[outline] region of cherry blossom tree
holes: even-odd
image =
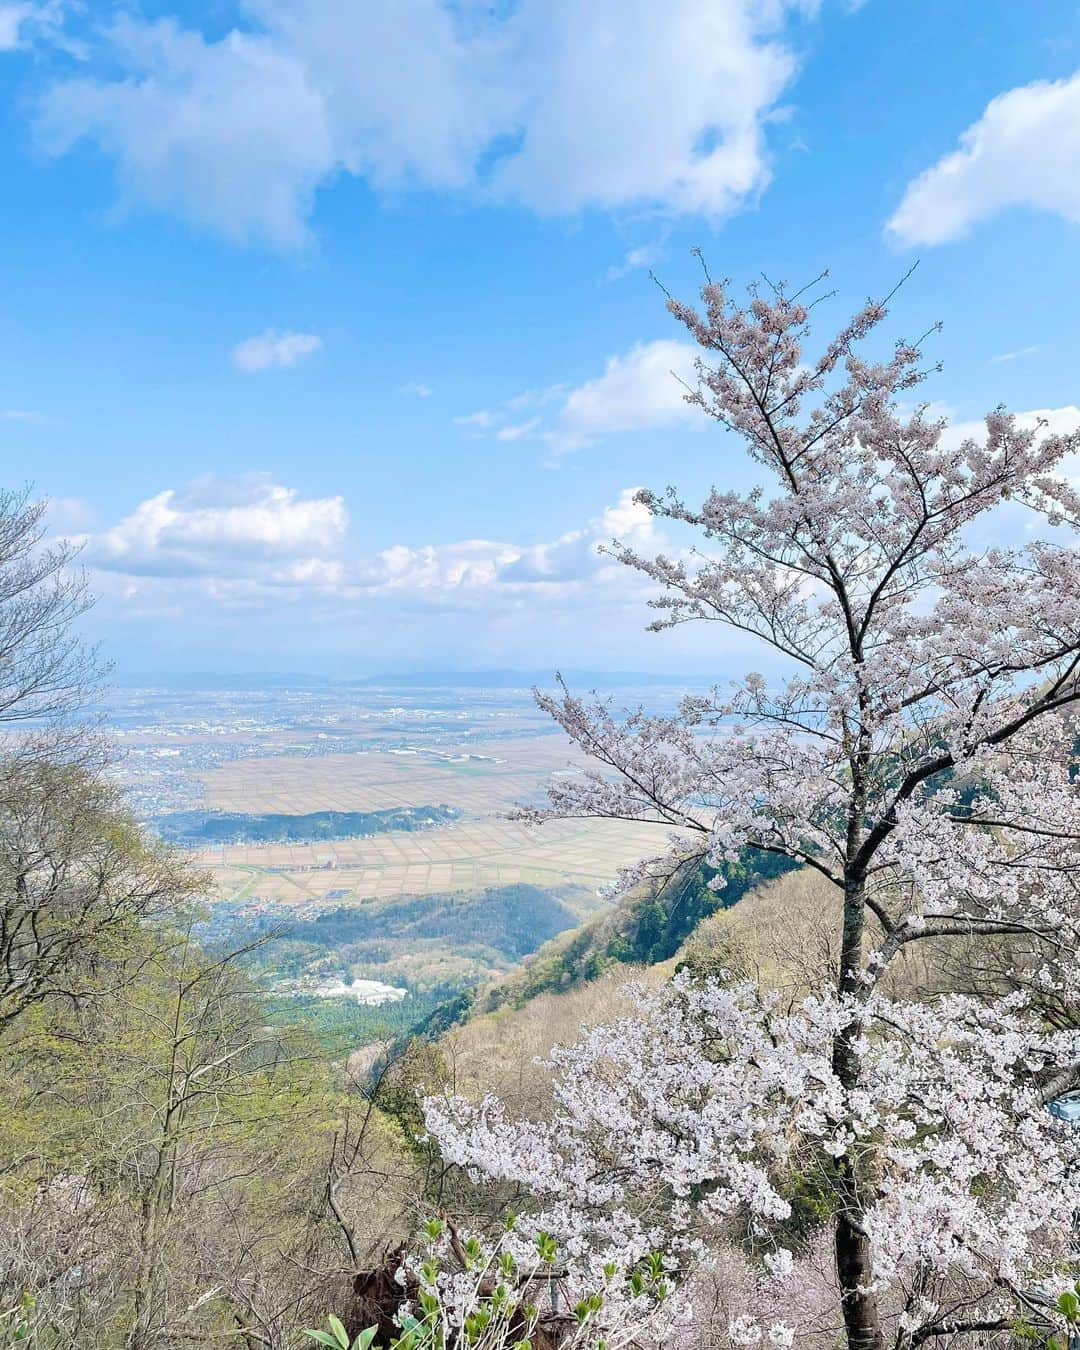
[[[1028,1322],[1046,1334],[1062,1325],[1057,1293],[1077,1276],[1073,1214],[1080,1206],[1079,1134],[1045,1107],[1080,1084],[1079,938],[1080,814],[1073,758],[1080,684],[1080,499],[1066,475],[1080,438],[1024,426],[1000,408],[987,415],[983,436],[959,441],[915,394],[928,372],[921,339],[874,356],[886,303],[869,302],[816,356],[807,349],[812,301],[772,286],[742,306],[707,278],[700,311],[672,299],[667,307],[701,345],[693,402],[748,450],[755,484],[745,492],[713,489],[701,505],[643,490],[637,499],[672,529],[697,531],[699,546],[650,558],[616,542],[614,555],[657,584],[655,631],[702,620],[757,638],[782,674],[687,698],[674,715],[626,714],[562,691],[540,702],[596,764],[586,775],[558,779],[545,816],[610,817],[669,825],[671,851],[642,870],[654,877],[707,862],[718,870],[744,849],[790,857],[828,877],[841,899],[838,967],[831,982],[791,1009],[754,985],[682,980],[625,1019],[556,1054],[558,1111],[555,1125],[508,1122],[496,1101],[429,1103],[429,1122],[451,1161],[532,1187],[549,1230],[564,1233],[585,1262],[640,1254],[691,1229],[690,1211],[746,1216],[753,1234],[775,1233],[790,1208],[783,1178],[795,1159],[813,1157],[829,1197],[839,1323],[852,1350],[907,1347]],[[958,938],[1026,952],[1023,977],[987,998],[951,995],[920,1004],[886,996],[881,978],[904,948]],[[764,1321],[752,1310],[729,1326],[731,1344],[810,1342],[797,1316]],[[671,1190],[663,1232],[632,1203],[650,1178]],[[791,1257],[774,1242],[775,1280],[791,1279]],[[1074,1011],[1047,1021],[1047,1006]]]

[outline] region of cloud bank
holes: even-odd
[[[55,81],[36,105],[36,138],[47,153],[61,155],[86,138],[114,160],[122,204],[170,211],[237,241],[258,239],[281,249],[303,245],[318,188],[343,173],[366,179],[378,192],[413,187],[477,194],[552,215],[636,206],[720,218],[763,191],[771,175],[766,129],[797,72],[793,26],[816,10],[814,0],[646,0],[520,0],[510,8],[418,0],[358,5],[352,0],[242,0],[238,27],[213,38],[172,18],[151,20],[124,14],[103,31],[92,72]]]
[[[436,545],[405,541],[367,553],[349,545],[349,514],[341,497],[312,498],[260,475],[237,479],[206,477],[179,488],[167,488],[138,504],[127,516],[106,528],[69,535],[82,547],[82,558],[108,591],[111,577],[123,578],[125,596],[168,597],[170,603],[231,605],[271,607],[292,595],[335,599],[346,607],[383,598],[412,607],[497,609],[503,599],[514,604],[524,591],[541,602],[559,603],[616,580],[631,581],[626,569],[598,551],[615,537],[645,548],[660,544],[651,515],[633,500],[635,489],[628,488],[596,517],[546,543],[527,545],[478,537]],[[55,522],[81,522],[80,513],[67,502]]]

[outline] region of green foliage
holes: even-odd
[[[401,807],[365,812],[320,811],[303,814],[266,813],[262,814],[234,813],[219,811],[185,811],[169,813],[156,818],[153,825],[166,842],[194,848],[226,844],[253,844],[277,842],[313,842],[362,837],[389,831],[415,831],[450,822],[460,816],[460,811],[447,805],[427,805],[414,807]]]
[[[1071,1288],[1060,1293],[1055,1305],[1055,1310],[1066,1324],[1066,1336],[1063,1338],[1056,1336],[1049,1337],[1046,1342],[1047,1350],[1067,1350],[1067,1346],[1072,1345],[1080,1335],[1080,1280]]]
[[[36,1308],[36,1301],[30,1293],[24,1293],[14,1306],[0,1311],[0,1350],[31,1344],[33,1314]]]
[[[708,884],[717,872],[703,865],[659,888],[643,888],[624,897],[614,912],[600,915],[544,946],[524,971],[502,982],[485,996],[478,1009],[487,1012],[506,1005],[518,1008],[544,992],[555,992],[595,978],[617,964],[657,964],[672,958],[700,923],[718,910],[731,907],[752,887],[796,868],[792,859],[745,849],[736,861],[724,867],[725,887],[715,891]]]
[[[398,1052],[377,1083],[374,1100],[379,1110],[398,1125],[411,1151],[419,1157],[426,1157],[433,1146],[427,1142],[421,1102],[423,1095],[435,1093],[450,1081],[450,1072],[442,1051],[436,1042],[414,1037]]]
[[[253,918],[237,907],[217,905],[200,927],[200,936],[210,946],[223,951],[254,942],[241,963],[269,991],[268,1012],[275,1024],[311,1027],[328,1054],[339,1054],[376,1041],[400,1042],[414,1034],[435,1037],[463,1018],[471,1007],[475,988],[495,971],[506,971],[542,943],[577,924],[577,914],[557,892],[521,883],[479,891],[375,901],[296,920],[283,932],[274,929],[271,915]],[[409,996],[399,1002],[367,1007],[346,996],[327,998],[303,991],[304,980],[373,978],[408,988]],[[298,992],[281,993],[282,979],[301,982]]]
[[[270,993],[273,1018],[279,1022],[312,1025],[328,1050],[352,1049],[373,1041],[398,1040],[415,1032],[436,1036],[463,1016],[471,1004],[473,990],[495,972],[506,971],[543,942],[577,924],[577,913],[555,892],[522,883],[479,891],[375,901],[295,921],[285,932],[275,931],[272,915],[252,917],[241,908],[217,905],[199,929],[204,942],[220,950],[230,949],[272,934],[274,940],[257,945],[243,957],[243,964]],[[409,997],[398,1004],[366,1007],[346,998],[325,1000],[304,992],[304,981],[376,979],[409,989]],[[299,981],[299,991],[281,992],[281,980]]]
[[[1053,1305],[1053,1311],[1064,1324],[1064,1336],[1058,1332],[1048,1332],[1045,1323],[1039,1327],[1027,1318],[1020,1318],[1010,1324],[1009,1330],[1016,1341],[1029,1343],[1047,1350],[1069,1350],[1080,1338],[1080,1280],[1073,1287],[1062,1292]]]
[[[432,991],[410,995],[404,999],[377,1005],[365,1005],[348,996],[324,998],[315,995],[288,997],[268,995],[265,1001],[267,1020],[276,1026],[309,1029],[327,1056],[335,1058],[374,1042],[397,1042],[416,1034],[422,1034],[433,1018],[458,992],[452,989],[438,988]]]
[[[309,1330],[304,1333],[307,1337],[320,1344],[331,1347],[335,1350],[369,1350],[378,1331],[377,1325],[362,1330],[351,1342],[344,1326],[336,1316],[329,1314],[327,1320],[329,1331]]]
[[[202,879],[142,833],[126,810],[119,790],[81,766],[35,757],[7,757],[0,761],[0,1033],[40,1002],[89,1000],[100,989],[112,989],[127,967],[126,952],[145,924],[174,922],[186,913]]]
[[[777,1226],[786,1241],[794,1245],[804,1242],[835,1218],[836,1206],[835,1192],[829,1183],[827,1167],[815,1165],[793,1173],[785,1182],[781,1192],[791,1207],[790,1216]]]
[[[345,907],[288,925],[286,938],[311,950],[312,956],[333,952],[340,966],[345,967],[354,959],[349,952],[365,943],[437,942],[444,946],[482,945],[513,961],[534,950],[538,945],[577,923],[576,914],[551,891],[523,883],[470,892],[458,892],[367,902],[361,906]],[[267,958],[276,962],[277,952]]]
[[[77,1005],[47,1004],[30,1009],[0,1046],[6,1109],[0,1116],[0,1204],[7,1228],[0,1287],[0,1346],[17,1343],[112,1350],[137,1343],[137,1329],[178,1317],[189,1340],[213,1343],[233,1316],[230,1299],[241,1295],[221,1282],[221,1268],[250,1279],[253,1260],[267,1261],[267,1286],[287,1281],[291,1261],[310,1250],[312,1216],[325,1187],[326,1147],[344,1106],[331,1073],[308,1035],[269,1024],[258,990],[230,958],[209,957],[185,934],[143,928],[132,934],[123,980],[109,967],[110,988]]]

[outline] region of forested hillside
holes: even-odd
[[[375,1042],[394,1042],[464,1014],[476,996],[556,935],[576,928],[582,907],[593,907],[596,899],[568,886],[555,891],[522,883],[480,890],[364,903],[289,922],[270,914],[253,923],[247,918],[230,922],[218,913],[206,932],[213,948],[249,947],[239,962],[270,995],[273,1015],[290,1023],[299,1021],[316,1030],[328,1046],[345,1049]],[[326,988],[357,979],[379,980],[407,993],[401,1001],[366,1007],[347,994],[327,997]]]
[[[616,965],[654,965],[674,957],[687,938],[705,918],[738,902],[750,889],[795,867],[794,861],[780,857],[745,854],[737,861],[723,866],[723,887],[713,887],[717,869],[706,866],[691,868],[684,875],[662,884],[646,884],[623,896],[613,909],[597,914],[572,931],[564,932],[545,945],[520,969],[481,992],[478,1007],[483,1011],[505,1005],[520,1006],[538,994],[561,991],[583,981],[594,979]]]

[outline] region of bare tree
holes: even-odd
[[[146,840],[120,805],[120,792],[78,766],[16,756],[0,766],[0,1032],[28,1008],[48,999],[78,1000],[130,977],[124,962],[126,943],[138,924],[175,915],[201,886],[201,877],[162,848]]]
[[[17,490],[0,490],[0,725],[25,722],[57,723],[84,707],[97,689],[102,672],[95,650],[84,645],[73,628],[92,603],[84,573],[73,569],[78,550],[66,541],[46,543],[46,500],[32,500],[29,487]]]

